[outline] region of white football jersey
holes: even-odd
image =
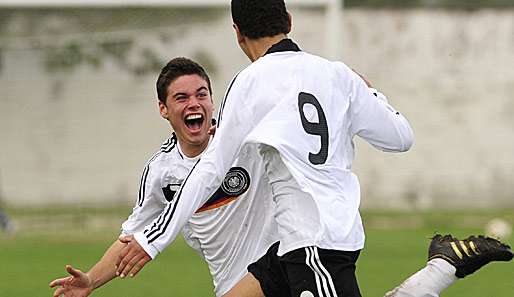
[[[364,242],[364,234],[359,214],[360,192],[358,178],[351,172],[354,155],[353,136],[358,135],[375,147],[385,151],[404,151],[409,149],[413,141],[413,133],[406,119],[388,104],[384,96],[373,93],[359,76],[343,63],[330,61],[301,51],[291,40],[285,39],[270,48],[266,54],[251,64],[234,78],[220,107],[217,132],[209,147],[192,170],[174,199],[158,219],[163,224],[146,226],[144,233],[136,233],[135,238],[152,258],[169,244],[198,207],[217,189],[234,161],[248,144],[262,144],[272,147],[278,151],[282,160],[302,191],[314,201],[313,210],[317,211],[319,228],[313,236],[311,229],[304,233],[301,229],[308,226],[301,220],[302,213],[290,213],[289,216],[295,216],[296,225],[287,227],[297,233],[294,239],[280,237],[281,244],[280,255],[304,243],[326,249],[347,250],[362,249]],[[276,222],[283,228],[287,222]]]
[[[262,256],[273,243],[277,241],[277,229],[272,214],[269,183],[258,175],[262,175],[262,163],[259,159],[247,157],[255,147],[249,146],[234,165],[228,172],[220,187],[195,213],[184,226],[182,233],[187,243],[197,251],[207,262],[214,284],[216,296],[221,296],[229,290],[246,274],[248,265]],[[140,231],[160,214],[179,188],[186,176],[200,157],[190,158],[182,154],[174,136],[163,144],[160,150],[148,162],[143,171],[138,199],[131,215],[122,225],[122,234],[133,234]]]

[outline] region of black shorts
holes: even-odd
[[[277,254],[279,243],[277,242],[270,247],[265,255],[255,262],[248,266],[248,270],[259,282],[266,297],[361,297],[355,274],[355,264],[361,251],[344,251],[323,249],[316,247],[307,247],[294,250],[280,257]]]

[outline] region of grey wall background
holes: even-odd
[[[182,55],[191,57],[206,65],[213,79],[215,100],[219,102],[232,75],[249,63],[235,43],[228,11],[216,9],[198,11],[162,9],[90,10],[5,10],[0,10],[0,194],[3,202],[16,206],[36,206],[48,204],[95,204],[132,203],[135,198],[143,165],[169,133],[169,126],[158,114],[154,85],[159,69],[169,58]],[[371,10],[347,9],[344,16],[341,41],[343,61],[364,74],[389,97],[390,102],[409,118],[416,134],[416,144],[410,152],[403,154],[387,154],[375,151],[363,141],[357,141],[355,169],[361,180],[363,207],[378,208],[505,207],[514,207],[514,116],[514,10],[447,11],[443,10]],[[293,9],[294,37],[305,51],[324,54],[324,14],[322,10]]]

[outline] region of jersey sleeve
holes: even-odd
[[[162,213],[150,225],[146,226],[144,232],[135,233],[135,238],[138,242],[152,258],[165,249],[175,238],[183,226],[197,209],[201,207],[220,186],[225,175],[234,161],[244,141],[252,126],[252,115],[243,100],[247,98],[245,83],[241,77],[236,77],[231,84],[221,105],[218,120],[218,127],[215,135],[209,146],[200,159],[193,167],[184,181],[181,187],[171,202],[167,204]]]
[[[130,235],[143,230],[145,226],[152,222],[153,218],[157,217],[163,210],[167,202],[161,186],[162,182],[162,174],[159,174],[160,171],[157,165],[150,162],[145,167],[142,174],[138,195],[138,198],[132,212],[125,222],[122,224],[121,233],[124,235]]]
[[[354,135],[358,135],[377,149],[388,152],[401,152],[409,150],[413,143],[414,138],[412,129],[406,118],[392,107],[388,102],[386,97],[374,89],[368,88],[364,81],[356,74],[349,69],[350,75],[350,87],[351,91],[350,96],[350,109],[349,109],[351,120],[350,132]]]

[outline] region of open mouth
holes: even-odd
[[[203,115],[199,114],[191,114],[187,116],[186,115],[185,121],[184,119],[186,127],[191,130],[197,130],[201,129],[204,119]]]

